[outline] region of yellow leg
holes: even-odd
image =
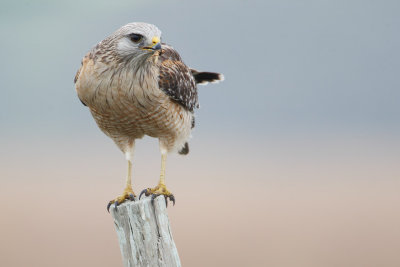
[[[156,197],[160,195],[164,195],[167,204],[167,198],[169,198],[173,203],[175,206],[175,199],[173,194],[167,190],[165,183],[165,170],[167,154],[166,153],[162,153],[161,158],[161,166],[160,177],[158,185],[154,188],[148,188],[143,190],[139,196],[139,200],[143,193],[146,196],[152,195],[152,201]]]
[[[164,152],[161,156],[161,167],[160,176],[159,185],[164,185],[165,187],[165,174],[166,160],[167,154],[165,153]]]
[[[107,208],[108,212],[110,207],[114,202],[114,206],[116,207],[120,204],[124,202],[129,199],[130,200],[134,201],[134,197],[136,197],[136,196],[133,191],[132,186],[132,181],[131,183],[132,177],[132,161],[130,160],[128,160],[128,170],[126,182],[126,186],[121,196],[118,197],[110,201],[107,206]]]
[[[128,161],[128,170],[126,182],[126,186],[124,190],[124,194],[131,195],[135,196],[135,195],[132,189],[132,163],[129,159]]]

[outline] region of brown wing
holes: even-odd
[[[160,89],[172,99],[190,111],[193,111],[194,109],[199,107],[197,89],[196,83],[191,71],[182,61],[178,53],[171,47],[163,43],[162,47],[162,51],[159,57],[160,66],[159,75],[159,85]]]

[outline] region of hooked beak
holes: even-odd
[[[150,46],[142,47],[143,50],[147,50],[152,51],[160,50],[161,48],[161,43],[159,37],[155,37],[157,36],[153,37],[152,41],[152,45]]]

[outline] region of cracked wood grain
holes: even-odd
[[[168,217],[164,197],[159,195],[154,201],[154,206],[150,197],[134,202],[126,202],[120,205],[117,209],[112,206],[110,210],[113,219],[119,242],[124,266],[127,267],[139,266],[154,267],[158,266],[167,267],[177,267],[181,265],[177,249],[174,243]]]

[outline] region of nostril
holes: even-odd
[[[152,38],[152,44],[155,45],[160,42],[160,38],[159,38],[155,36],[155,37]]]

